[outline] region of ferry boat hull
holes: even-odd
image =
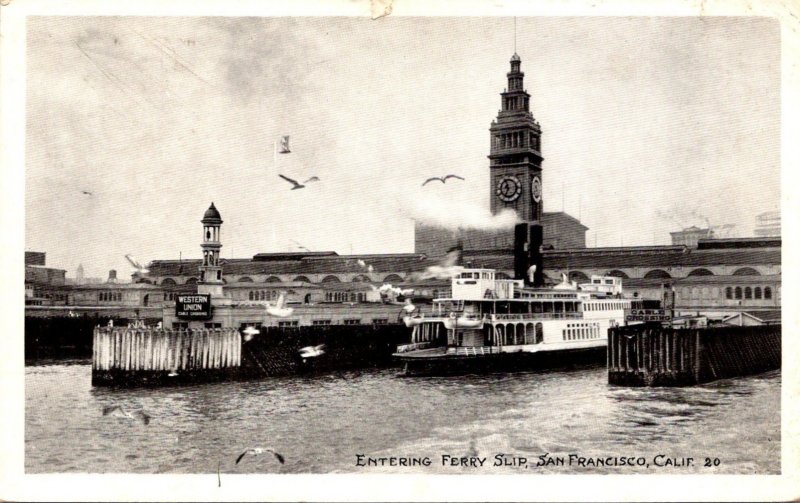
[[[393,358],[403,365],[403,376],[441,376],[498,373],[575,367],[580,366],[603,365],[606,360],[606,345],[550,351],[532,352],[528,351],[506,352],[480,354],[447,354],[446,349],[441,347],[425,350],[419,350],[407,353],[396,353]]]

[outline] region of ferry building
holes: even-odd
[[[102,308],[142,310],[159,317],[170,309],[178,293],[208,292],[219,300],[218,314],[228,325],[255,321],[257,314],[234,304],[272,302],[282,293],[295,308],[296,316],[279,323],[328,324],[364,322],[387,323],[396,322],[375,289],[385,283],[412,290],[418,300],[435,298],[449,287],[449,280],[419,280],[420,273],[430,266],[439,264],[443,256],[454,247],[462,248],[462,266],[497,269],[497,278],[514,277],[515,229],[494,231],[451,231],[418,223],[415,228],[415,253],[364,255],[340,255],[331,251],[291,253],[260,253],[248,258],[220,259],[222,217],[213,203],[202,217],[203,233],[202,260],[153,260],[146,276],[134,274],[133,284],[71,285],[43,283],[43,264],[26,266],[26,316],[56,315],[61,310],[96,312]],[[515,211],[522,222],[541,226],[544,282],[554,284],[564,274],[582,284],[592,275],[621,276],[625,293],[645,298],[660,298],[661,287],[666,284],[675,289],[677,308],[690,311],[774,313],[781,308],[781,238],[768,236],[730,239],[700,239],[693,245],[586,248],[586,228],[579,220],[563,212],[543,212],[542,188],[546,178],[543,129],[531,112],[531,96],[525,89],[521,58],[515,53],[510,60],[506,87],[500,94],[501,109],[489,126],[487,201],[493,215],[507,209]],[[347,307],[350,314],[331,306]],[[177,222],[173,225],[197,225],[186,222]],[[166,316],[165,322],[181,323]],[[329,314],[319,314],[329,307]]]

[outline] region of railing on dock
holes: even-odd
[[[118,327],[98,327],[94,328],[92,371],[120,370],[125,371],[175,371],[195,369],[217,369],[241,366],[241,335],[235,328],[217,329],[191,329],[181,330],[146,328],[141,329]]]
[[[608,380],[610,384],[637,386],[677,386],[692,385],[720,379],[752,374],[780,368],[781,360],[781,326],[724,327],[685,329],[675,329],[654,324],[642,324],[609,329],[607,356]]]

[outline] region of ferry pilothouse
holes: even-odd
[[[550,288],[526,286],[523,280],[497,279],[495,269],[464,269],[451,280],[451,291],[434,300],[430,312],[421,312],[404,317],[405,324],[412,329],[411,343],[398,347],[394,357],[404,364],[406,375],[450,374],[487,371],[504,371],[553,366],[579,361],[604,361],[608,328],[624,323],[625,311],[641,301],[623,298],[621,277],[592,276],[589,283],[579,285],[563,276],[562,283]]]

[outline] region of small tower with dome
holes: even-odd
[[[210,294],[214,297],[219,297],[223,296],[223,289],[222,268],[220,264],[220,250],[222,246],[220,240],[220,229],[223,221],[219,212],[212,201],[210,207],[206,211],[201,222],[203,225],[203,240],[201,246],[203,254],[203,262],[199,269],[200,277],[198,284],[198,293],[205,294]]]

